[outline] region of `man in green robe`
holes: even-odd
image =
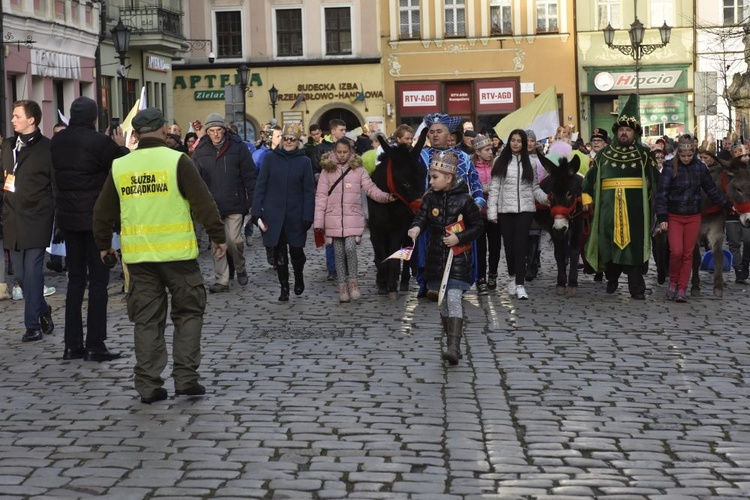
[[[607,293],[613,293],[618,289],[619,278],[624,271],[627,275],[629,291],[633,299],[645,300],[645,284],[643,276],[644,263],[648,262],[650,254],[650,233],[652,221],[652,205],[658,181],[658,173],[655,160],[649,149],[640,143],[641,128],[636,95],[631,95],[612,128],[616,141],[599,151],[592,163],[583,181],[583,201],[585,210],[593,210],[591,233],[585,247],[585,258],[596,271],[604,271],[608,281]]]

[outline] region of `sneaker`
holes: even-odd
[[[666,295],[667,300],[672,301],[676,300],[677,292],[677,288],[675,284],[670,284]]]
[[[208,289],[210,293],[222,293],[227,292],[229,291],[229,287],[228,285],[224,285],[217,282],[212,285]]]
[[[523,285],[520,285],[516,286],[516,294],[518,299],[524,300],[528,299],[528,295],[525,290],[525,288]]]
[[[175,389],[175,396],[201,396],[206,394],[206,390],[204,386],[198,383],[185,389]]]
[[[676,298],[675,299],[676,302],[683,303],[687,302],[687,298],[686,291],[684,290],[680,290],[677,294]]]
[[[512,279],[507,285],[507,290],[509,295],[513,296],[516,295],[517,290],[517,286],[515,282],[515,279]]]
[[[326,281],[337,281],[337,274],[334,272],[328,272],[326,279]]]
[[[43,291],[43,296],[45,297],[50,296],[56,293],[56,288],[54,287],[49,287],[45,285]]]
[[[21,287],[17,285],[14,285],[12,292],[12,299],[15,300],[23,300],[23,293]]]
[[[489,291],[488,286],[484,281],[479,281],[477,284],[477,289],[478,295],[483,296],[489,295]]]

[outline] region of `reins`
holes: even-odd
[[[410,202],[405,199],[397,190],[395,182],[394,183],[392,168],[390,159],[388,160],[386,170],[386,180],[388,189],[394,196],[408,207],[412,212],[416,214],[418,212],[421,205],[421,199],[414,200]]]

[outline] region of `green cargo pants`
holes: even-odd
[[[129,319],[134,323],[134,334],[136,361],[135,372],[135,388],[141,397],[151,397],[156,389],[164,384],[162,374],[167,364],[167,354],[165,332],[168,305],[167,298],[167,289],[172,297],[171,319],[174,325],[173,344],[173,376],[176,390],[183,390],[195,385],[199,379],[198,369],[201,359],[200,342],[206,298],[203,278],[196,260],[170,262],[129,264],[130,282],[127,301]]]

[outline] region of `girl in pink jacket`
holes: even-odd
[[[363,167],[361,158],[353,152],[350,140],[344,137],[336,142],[334,151],[322,159],[320,164],[322,169],[316,192],[314,227],[316,231],[325,231],[326,244],[332,243],[334,248],[336,270],[339,282],[339,302],[349,302],[360,298],[357,276],[357,262],[356,245],[360,243],[365,226],[361,192],[363,189],[368,197],[380,203],[393,202],[396,198],[390,194],[382,191],[375,185]]]

